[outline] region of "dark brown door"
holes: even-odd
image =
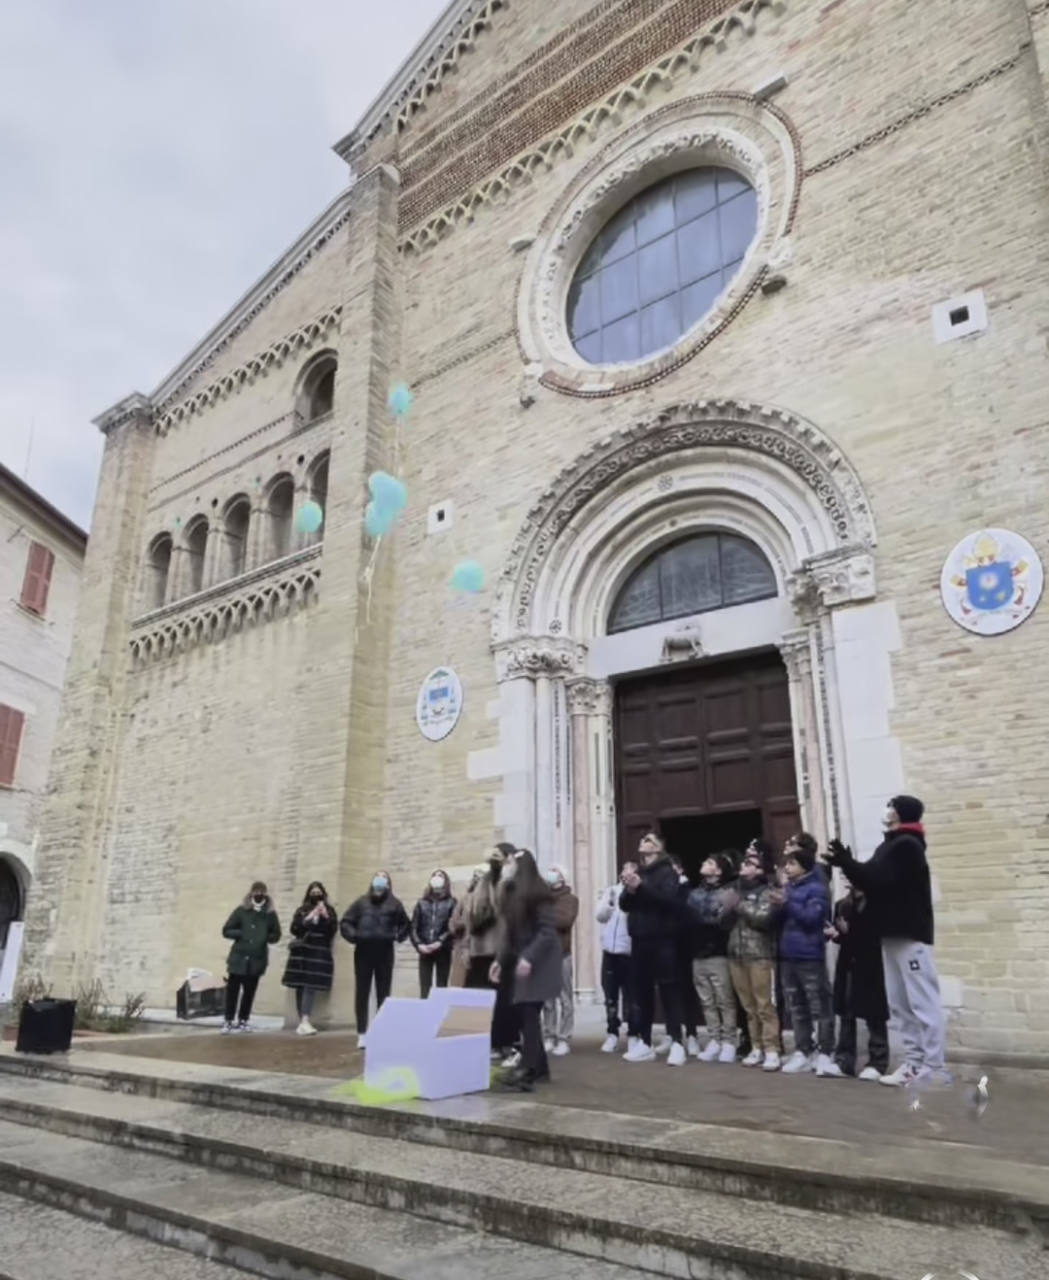
[[[632,854],[645,831],[659,830],[662,820],[746,810],[760,810],[763,835],[777,847],[798,827],[799,819],[787,674],[778,653],[631,678],[618,684],[616,692],[615,734],[619,861]]]

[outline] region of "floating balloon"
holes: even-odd
[[[391,531],[396,521],[398,512],[389,508],[377,506],[373,501],[368,503],[365,513],[365,529],[370,537],[378,538],[383,536]]]
[[[454,567],[452,578],[452,585],[456,590],[472,594],[476,594],[482,591],[485,585],[485,575],[483,567],[477,562],[473,560],[464,560]]]
[[[407,505],[407,491],[402,481],[384,471],[376,471],[369,478],[368,484],[374,505],[379,509],[399,514]]]
[[[320,529],[323,522],[324,514],[323,510],[319,504],[312,500],[307,500],[299,509],[296,520],[298,531],[308,534],[316,533]]]
[[[402,383],[395,385],[389,394],[388,405],[392,413],[398,418],[406,416],[414,404],[414,395],[408,386]]]

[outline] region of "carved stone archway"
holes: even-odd
[[[842,452],[816,426],[784,410],[726,400],[678,404],[596,443],[561,472],[529,513],[512,547],[500,580],[491,630],[500,688],[501,739],[518,745],[500,755],[503,786],[497,818],[509,837],[535,848],[541,862],[569,865],[585,909],[614,870],[611,676],[681,659],[776,645],[789,671],[799,797],[805,822],[820,834],[850,832],[848,789],[839,785],[842,734],[834,686],[834,610],[874,599],[874,522],[860,479]],[[759,545],[774,568],[778,598],[620,636],[607,636],[607,618],[617,589],[634,567],[660,543],[711,527],[740,533]],[[596,942],[589,910],[580,913],[580,989],[596,988]]]

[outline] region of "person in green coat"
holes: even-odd
[[[236,907],[227,920],[222,931],[224,937],[233,941],[228,957],[225,1018],[222,1033],[249,1032],[252,1006],[260,979],[267,967],[269,945],[278,942],[281,936],[281,928],[265,883],[256,880],[241,904]]]

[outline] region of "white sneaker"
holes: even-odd
[[[699,1055],[699,1060],[705,1062],[712,1062],[717,1060],[721,1051],[722,1046],[717,1040],[710,1040]]]
[[[669,1036],[664,1036],[662,1040],[653,1047],[656,1055],[662,1056],[668,1053],[674,1043]]]
[[[844,1078],[845,1074],[841,1067],[835,1061],[825,1054],[818,1054],[816,1062],[816,1067],[815,1072],[818,1077],[831,1078]]]
[[[544,1039],[544,1048],[547,1054],[553,1053],[556,1041],[550,1037]]]
[[[779,1053],[775,1051],[768,1051],[764,1056],[764,1060],[762,1064],[762,1070],[771,1072],[780,1070],[781,1064],[781,1059]]]
[[[783,1065],[782,1069],[785,1074],[793,1074],[807,1072],[813,1070],[813,1062],[809,1055],[807,1055],[800,1051],[795,1051],[787,1060]]]
[[[501,1065],[503,1068],[514,1069],[520,1065],[521,1059],[521,1055],[519,1051],[514,1050],[502,1060]]]
[[[362,1050],[366,1048],[366,1034],[358,1034],[357,1041],[357,1046],[358,1050]]]
[[[238,1029],[233,1022],[225,1022],[221,1030],[220,1034],[227,1035],[236,1033]]]
[[[881,1076],[880,1083],[894,1087],[905,1086],[913,1082],[918,1074],[918,1069],[908,1062],[904,1062],[894,1072]]]
[[[878,1070],[872,1066],[868,1066],[858,1074],[858,1079],[862,1081],[880,1081],[883,1077]]]
[[[698,1058],[700,1055],[700,1051],[698,1041],[695,1036],[689,1036],[686,1043],[686,1051],[689,1057]]]
[[[737,1056],[737,1050],[736,1045],[730,1042],[724,1042],[721,1047],[720,1053],[717,1059],[718,1063],[735,1063]]]
[[[675,1067],[685,1065],[687,1060],[685,1048],[681,1043],[674,1042],[670,1048],[667,1060],[667,1064]]]
[[[643,1042],[639,1040],[635,1046],[624,1055],[624,1060],[628,1062],[634,1063],[655,1061],[657,1056],[654,1050]]]
[[[246,1033],[244,1034],[252,1033],[253,1029],[249,1022],[242,1019],[237,1025],[236,1030],[240,1033]]]
[[[300,1036],[312,1036],[317,1034],[317,1029],[313,1026],[308,1017],[303,1017],[297,1027],[296,1034]]]
[[[608,1054],[615,1052],[618,1047],[619,1041],[618,1036],[609,1034],[601,1046],[601,1052]]]
[[[636,1049],[641,1042],[638,1037],[632,1036],[628,1037],[627,1049],[623,1056],[626,1058]]]
[[[761,1065],[763,1056],[761,1049],[753,1049],[742,1061],[741,1065],[745,1067],[755,1067]]]
[[[570,1043],[566,1040],[560,1038],[555,1044],[551,1052],[555,1056],[566,1056],[571,1052]]]

